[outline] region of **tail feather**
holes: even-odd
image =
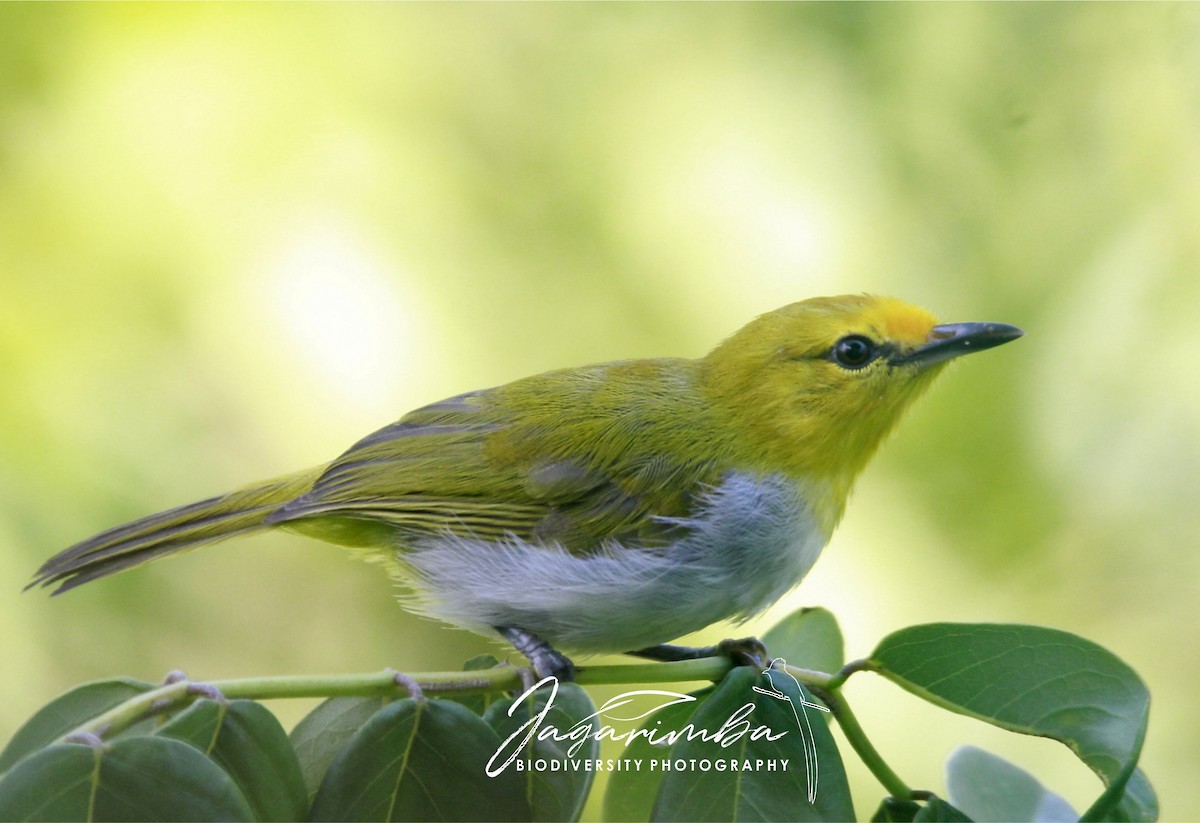
[[[26,588],[57,585],[53,593],[58,594],[85,583],[170,554],[267,527],[264,521],[268,514],[311,488],[322,469],[318,469],[283,477],[272,481],[155,514],[105,531],[68,548],[46,561]]]

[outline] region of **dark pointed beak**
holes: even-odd
[[[931,330],[927,344],[905,353],[898,353],[891,361],[892,365],[911,364],[927,367],[961,355],[992,348],[1014,340],[1023,335],[1022,330],[1014,326],[1000,323],[975,322],[938,325]]]

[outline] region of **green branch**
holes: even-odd
[[[302,698],[419,696],[425,694],[465,694],[512,691],[527,688],[527,671],[506,665],[484,670],[403,674],[389,669],[368,674],[281,676],[195,682],[176,672],[164,685],[133,697],[94,718],[61,738],[67,742],[85,742],[96,745],[141,721],[176,710],[200,698],[265,700]],[[894,798],[910,798],[912,793],[872,746],[838,688],[845,681],[846,669],[836,675],[785,665],[785,669],[827,704],[853,749]],[[581,685],[604,685],[650,683],[670,683],[720,680],[733,667],[728,657],[714,656],[682,661],[583,667],[577,670],[576,681]]]
[[[810,687],[813,692],[826,703],[850,745],[871,772],[893,798],[905,800],[914,798],[913,791],[888,765],[869,740],[843,696],[838,691],[827,691],[818,687]]]
[[[396,672],[389,669],[369,674],[280,676],[196,682],[179,675],[170,676],[165,684],[128,700],[97,716],[63,737],[64,741],[94,741],[108,738],[141,721],[185,706],[199,698],[264,700],[306,698],[403,696],[413,690],[428,694],[465,694],[512,691],[525,688],[521,670],[508,665],[484,670],[404,674],[400,681]],[[678,662],[584,667],[577,671],[576,681],[582,685],[601,685],[655,682],[662,683],[719,680],[732,668],[729,659],[724,657],[709,657]]]
[[[831,675],[788,665],[783,668],[824,702],[839,725],[848,742],[875,777],[895,799],[910,799],[914,794],[907,785],[883,759],[866,735],[840,689],[848,677],[856,671],[868,669],[864,661],[856,661],[842,668],[838,673]]]

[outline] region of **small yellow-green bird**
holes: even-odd
[[[806,576],[842,515],[853,481],[907,407],[953,357],[994,347],[1021,336],[1019,328],[999,323],[938,324],[930,313],[893,298],[857,295],[807,299],[758,317],[702,358],[622,361],[549,372],[423,406],[362,440],[327,465],[146,517],[82,541],[45,562],[30,585],[57,585],[58,592],[163,556],[236,535],[277,527],[372,552],[415,593],[401,601],[416,611],[487,635],[496,630],[529,658],[538,675],[571,676],[572,664],[555,647],[586,653],[625,651],[670,660],[687,654],[665,642],[723,619],[746,620],[771,604]]]

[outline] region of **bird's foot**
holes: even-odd
[[[191,681],[185,673],[180,670],[173,670],[166,675],[163,681],[164,686],[186,681],[188,694],[218,702],[226,702],[226,698],[221,691],[209,683],[197,681]]]
[[[396,671],[393,675],[393,681],[397,686],[406,690],[409,696],[419,704],[426,703],[426,698],[424,692],[420,684],[407,675]]]
[[[533,634],[517,627],[497,626],[496,630],[523,655],[529,660],[535,676],[539,681],[553,675],[559,682],[572,682],[575,677],[575,667],[571,660],[556,650],[545,641]]]
[[[728,656],[735,666],[753,666],[760,669],[768,668],[771,659],[764,644],[755,637],[735,639],[726,639],[713,646],[695,647],[662,644],[628,652],[627,654],[657,661],[670,662],[696,659],[713,656]]]

